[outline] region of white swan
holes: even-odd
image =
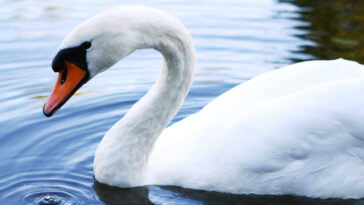
[[[155,9],[137,6],[135,7],[118,7],[101,13],[75,28],[63,41],[52,65],[53,69],[60,74],[56,85],[43,110],[45,115],[50,116],[67,101],[79,87],[97,74],[105,70],[137,49],[152,48],[161,52],[164,58],[164,66],[157,81],[147,94],[134,105],[127,114],[106,133],[95,153],[94,173],[97,180],[112,186],[127,187],[150,184],[171,185],[222,192],[239,193],[271,194],[276,195],[287,194],[326,198],[364,198],[364,67],[357,63],[340,59],[331,61],[313,61],[296,64],[261,75],[224,93],[198,112],[165,129],[180,107],[187,94],[192,81],[195,58],[193,43],[189,34],[180,22],[172,16]]]

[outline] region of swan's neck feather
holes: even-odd
[[[194,46],[191,37],[179,21],[169,16],[157,16],[158,21],[146,20],[140,23],[142,26],[139,33],[140,41],[137,48],[153,48],[162,53],[164,61],[164,65],[156,82],[143,98],[138,101],[121,120],[116,123],[106,134],[99,145],[95,153],[94,170],[96,179],[101,182],[115,186],[123,187],[143,185],[145,167],[150,153],[156,140],[163,130],[176,114],[184,100],[192,83],[195,56],[194,51]]]

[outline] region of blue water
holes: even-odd
[[[131,4],[127,1],[34,0],[0,1],[0,126],[0,204],[193,204],[301,204],[364,203],[363,201],[321,200],[287,196],[276,197],[272,196],[236,195],[185,189],[177,187],[152,186],[124,189],[111,187],[95,182],[92,169],[93,156],[97,145],[107,130],[150,88],[157,76],[162,63],[160,54],[152,50],[138,51],[88,83],[51,118],[46,118],[42,113],[42,107],[54,84],[57,76],[51,69],[50,65],[60,43],[67,33],[78,24],[104,9],[121,4]],[[186,101],[172,123],[177,121],[199,110],[217,96],[238,84],[244,82],[261,73],[292,63],[293,59],[303,60],[314,58],[309,54],[299,52],[302,46],[313,46],[314,42],[297,37],[304,35],[307,31],[296,29],[309,23],[298,20],[300,8],[288,3],[282,3],[272,0],[246,1],[172,1],[154,0],[150,1],[134,1],[133,4],[149,5],[166,11],[179,18],[191,33],[195,42],[197,54],[196,74],[194,83]]]

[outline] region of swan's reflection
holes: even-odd
[[[205,204],[209,205],[232,204],[257,205],[263,205],[267,204],[274,205],[289,205],[293,204],[298,205],[351,205],[349,204],[358,205],[364,205],[364,200],[353,200],[331,199],[314,199],[306,197],[284,196],[271,196],[249,195],[238,195],[214,192],[189,189],[173,186],[147,186],[132,188],[121,188],[113,187],[100,183],[95,180],[93,187],[100,200],[106,204],[112,205],[129,204]]]
[[[127,205],[136,204],[152,204],[148,197],[148,193],[149,193],[148,187],[125,188],[121,188],[113,187],[100,183],[95,180],[93,185],[93,189],[94,189],[99,199],[106,204],[111,205],[119,205],[123,204]]]

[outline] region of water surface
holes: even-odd
[[[127,1],[33,0],[2,0],[0,4],[0,101],[0,204],[164,204],[331,204],[359,204],[364,202],[359,200],[322,200],[288,196],[275,196],[235,195],[185,189],[177,187],[153,186],[125,189],[114,188],[95,182],[92,170],[93,155],[97,145],[104,134],[150,88],[157,76],[162,63],[160,54],[152,50],[142,50],[131,55],[108,71],[101,74],[87,84],[60,110],[51,118],[43,117],[42,107],[54,84],[57,76],[50,68],[51,61],[57,50],[58,46],[67,33],[78,24],[104,9],[121,4],[131,4]],[[132,3],[152,6],[167,11],[180,19],[191,33],[196,45],[197,59],[195,81],[186,101],[172,123],[196,112],[221,93],[260,74],[294,62],[309,59],[338,57],[320,52],[319,48],[325,47],[325,43],[310,37],[314,35],[309,11],[316,11],[315,5],[301,5],[302,1],[277,1],[273,0],[245,1],[171,1],[153,0],[151,1],[136,1]],[[329,42],[354,47],[361,44],[361,39],[335,37]],[[359,56],[352,55],[350,59],[364,60]]]

